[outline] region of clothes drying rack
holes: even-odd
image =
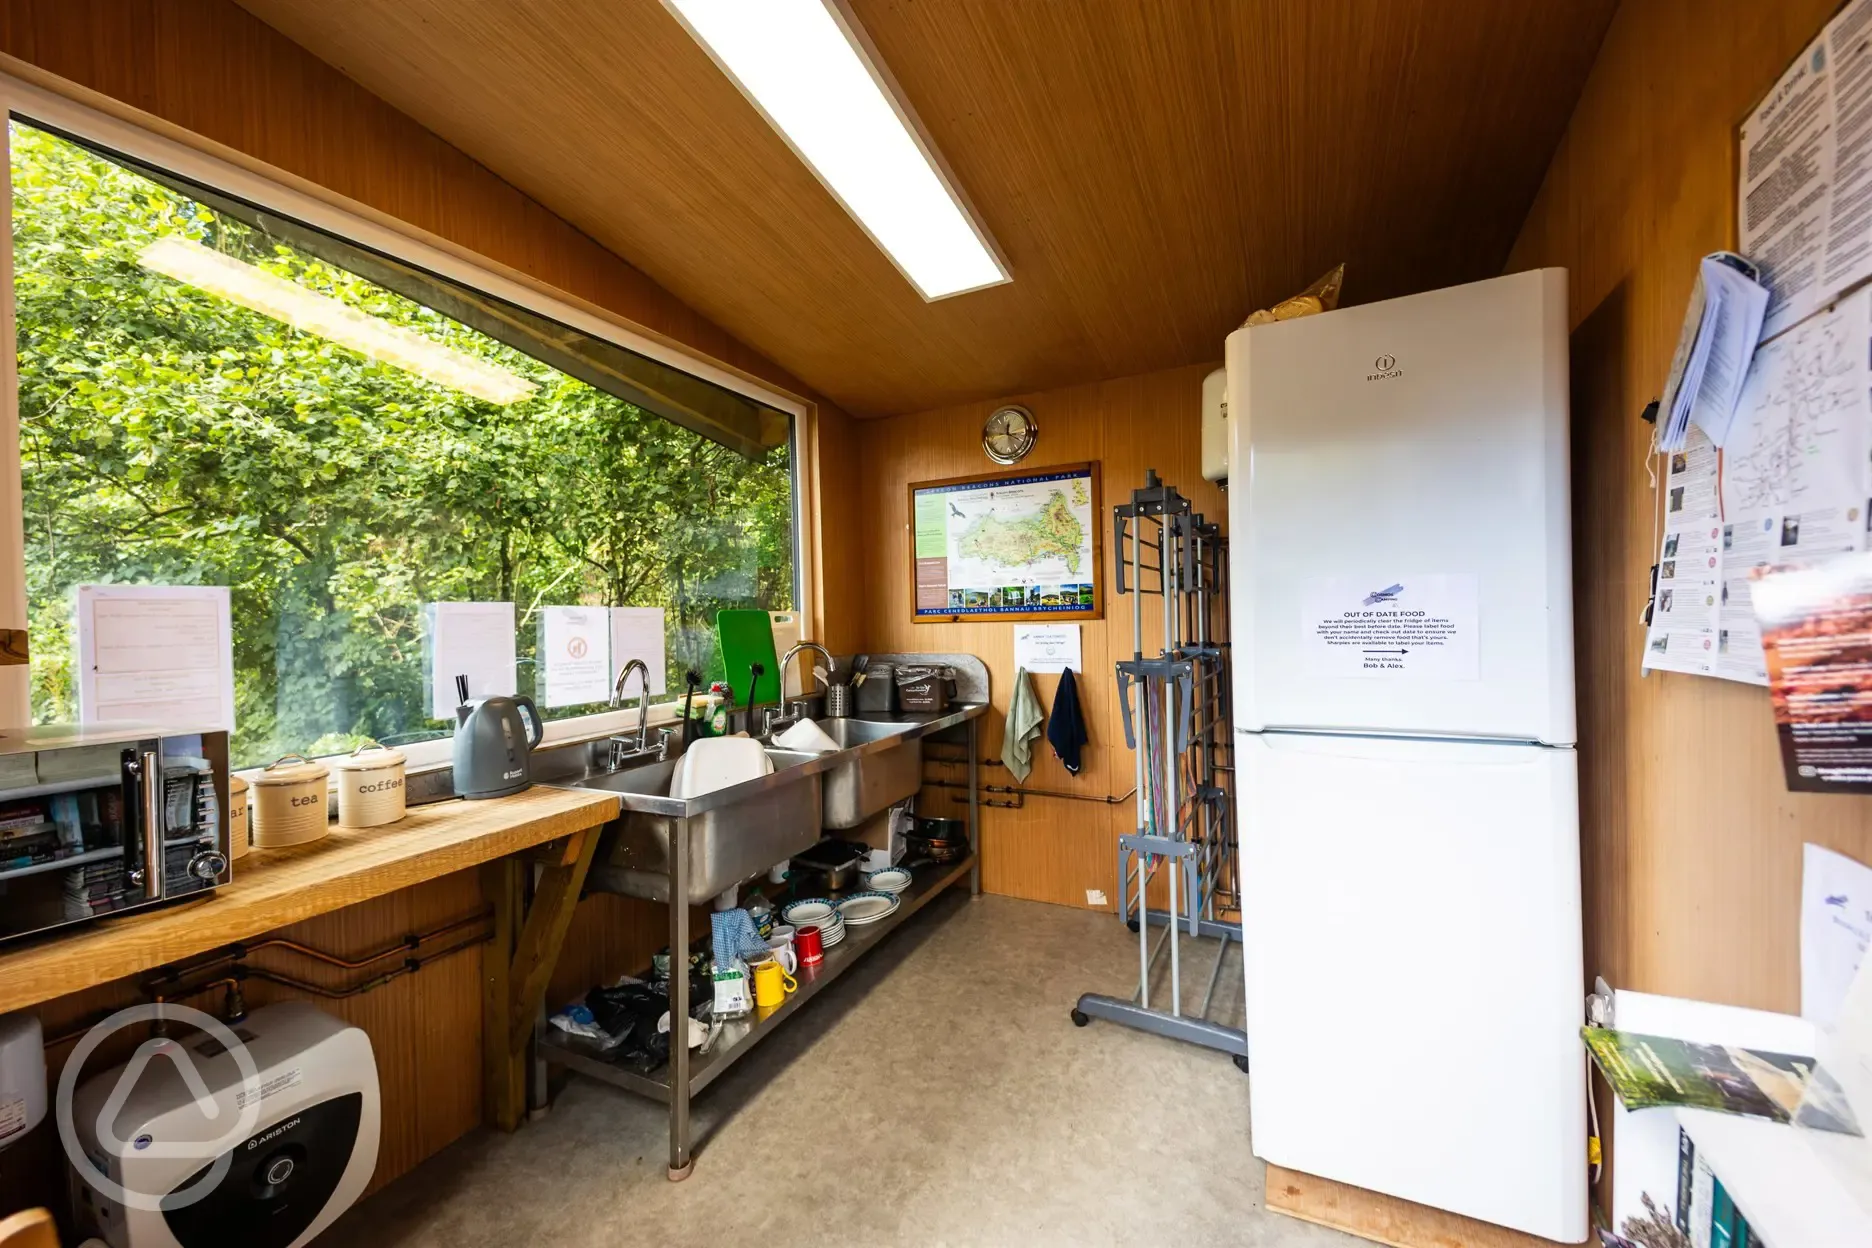
[[[1118,839],[1120,914],[1139,939],[1138,989],[1128,1001],[1102,994],[1082,994],[1070,1017],[1080,1027],[1097,1018],[1229,1053],[1242,1071],[1247,1069],[1246,1033],[1208,1020],[1229,945],[1241,943],[1227,634],[1227,540],[1173,487],[1163,483],[1153,468],[1128,502],[1112,509],[1117,592],[1132,597],[1134,656],[1115,664],[1127,744],[1135,756],[1137,821],[1135,831]],[[1215,942],[1215,957],[1199,1009],[1185,1013],[1182,990],[1183,937]],[[1152,993],[1152,975],[1168,948],[1168,992]],[[1168,905],[1153,910],[1148,894],[1160,880]],[[1144,607],[1151,595],[1161,600],[1161,619]],[[1167,996],[1167,1011],[1154,1003]]]

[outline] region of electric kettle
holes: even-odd
[[[543,724],[530,696],[492,696],[470,702],[465,677],[456,677],[459,705],[457,711],[458,724],[453,741],[453,785],[456,795],[468,799],[493,798],[517,793],[531,787],[530,754],[543,737]]]

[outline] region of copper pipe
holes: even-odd
[[[207,958],[185,966],[164,968],[147,982],[151,985],[165,985],[217,967],[241,961],[253,953],[269,948],[280,947],[338,969],[358,970],[401,954],[414,953],[425,943],[491,920],[492,910],[484,910],[478,913],[426,931],[408,934],[395,944],[359,959],[348,959],[284,938],[274,937],[251,943],[235,943]]]

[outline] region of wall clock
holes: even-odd
[[[988,457],[998,464],[1011,465],[1019,461],[1032,451],[1037,438],[1037,425],[1032,413],[1022,406],[1008,405],[998,409],[987,418],[983,428],[982,445]]]

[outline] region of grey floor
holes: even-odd
[[[511,1136],[476,1131],[361,1205],[329,1232],[330,1242],[370,1248],[454,1248],[535,1243],[564,1248],[617,1244],[899,1245],[1214,1244],[1323,1248],[1364,1243],[1263,1209],[1263,1167],[1249,1153],[1248,1080],[1225,1056],[1098,1022],[1082,1030],[1070,1025],[1069,1008],[1084,990],[1128,996],[1135,987],[1136,939],[1112,916],[997,898],[969,899],[961,888],[915,917],[702,1095],[694,1107],[701,1137],[693,1176],[682,1184],[666,1181],[666,1121],[660,1106],[584,1079],[567,1080],[546,1117]],[[1215,1017],[1241,1025],[1238,949],[1224,968]],[[1183,970],[1198,997],[1214,946],[1201,942]]]

